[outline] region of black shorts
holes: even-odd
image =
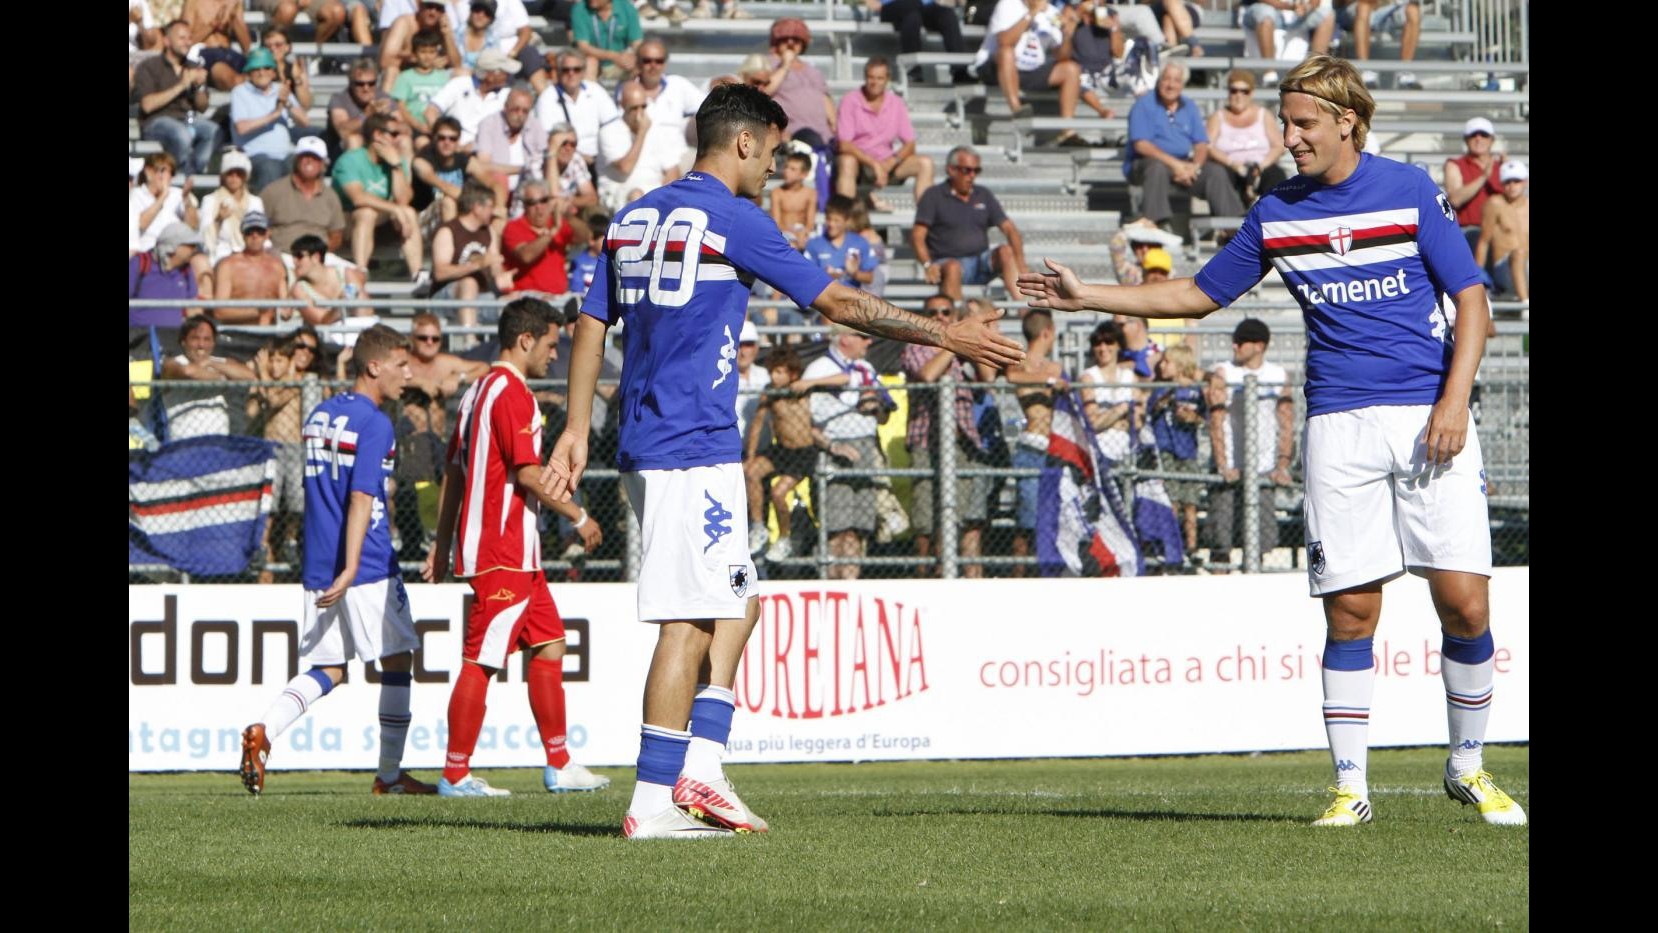
[[[814,474],[817,458],[818,448],[814,446],[791,448],[773,444],[761,453],[772,462],[774,474],[801,477],[809,477]]]
[[[1019,86],[1022,91],[1032,92],[1049,90],[1049,80],[1055,63],[1051,60],[1046,62],[1040,67],[1030,71],[1018,71]],[[979,67],[978,74],[984,84],[992,86],[1000,86],[995,62],[993,58]]]

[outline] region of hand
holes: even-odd
[[[401,163],[401,154],[395,144],[376,140],[371,145],[372,151],[379,160],[390,165],[397,165]]]
[[[634,71],[637,66],[637,59],[634,51],[622,52],[615,61],[619,66],[628,71]]]
[[[1467,435],[1468,410],[1466,402],[1452,407],[1443,398],[1432,407],[1425,431],[1425,460],[1430,465],[1449,465],[1455,455],[1461,452],[1466,445]]]
[[[887,186],[890,175],[890,167],[884,162],[876,161],[873,166],[874,181],[873,183],[875,188],[883,188]]]
[[[1088,309],[1083,297],[1085,286],[1069,267],[1046,258],[1045,263],[1050,271],[1046,273],[1029,271],[1021,274],[1015,282],[1017,291],[1029,299],[1029,306],[1054,310],[1079,311]]]
[[[1234,468],[1223,468],[1219,471],[1225,481],[1229,483],[1237,483],[1241,477],[1241,471]]]
[[[580,538],[585,549],[590,553],[600,546],[604,537],[599,523],[589,514],[588,519],[581,527],[576,529],[576,533]]]
[[[230,217],[233,211],[232,203],[227,199],[223,199],[219,204],[215,220],[217,222],[221,222]]]
[[[348,566],[336,579],[330,587],[316,599],[316,607],[320,609],[326,609],[338,602],[345,594],[357,572],[357,568]]]
[[[159,172],[152,172],[147,176],[146,186],[150,193],[159,200],[163,197],[170,181],[170,176]]]
[[[925,279],[928,284],[938,284],[941,279],[941,267],[936,264],[929,263],[924,268],[924,275]]]
[[[998,322],[1004,313],[999,308],[988,313],[960,318],[945,325],[941,348],[968,360],[1001,369],[1025,359],[1021,344],[1001,334],[998,328]]]
[[[798,56],[793,45],[786,45],[779,53],[780,67],[786,69],[792,66]]]
[[[431,583],[440,583],[447,577],[449,568],[449,548],[435,542],[421,570],[421,578],[425,581]]]
[[[1270,473],[1270,478],[1275,485],[1282,486],[1288,486],[1293,485],[1293,479],[1287,467],[1278,467]]]
[[[548,496],[558,501],[569,501],[573,491],[578,485],[587,464],[588,444],[586,437],[578,437],[566,430],[560,436],[556,443],[552,454],[541,475],[541,489]]]
[[[1198,168],[1194,163],[1182,160],[1172,173],[1173,181],[1180,185],[1189,187],[1196,182],[1198,175]]]
[[[197,67],[187,66],[183,69],[182,76],[189,84],[192,90],[200,88],[208,80],[208,70],[204,67]]]
[[[847,253],[844,270],[846,274],[851,275],[859,271],[860,267],[860,257],[855,251]]]
[[[828,448],[828,452],[833,456],[841,458],[853,463],[855,463],[859,460],[860,456],[856,448],[844,443],[831,443]]]
[[[375,97],[365,109],[370,112],[376,112],[384,114],[389,114],[393,112],[394,101],[388,97]]]

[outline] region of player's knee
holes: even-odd
[[[566,653],[566,643],[562,640],[543,645],[537,649],[535,657],[539,660],[548,661],[556,661],[562,659]]]

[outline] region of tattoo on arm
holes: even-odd
[[[928,346],[941,346],[943,329],[936,320],[903,310],[873,295],[859,291],[857,298],[850,301],[840,322],[862,332]]]

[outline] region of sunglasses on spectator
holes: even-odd
[[[360,81],[352,80],[351,85],[355,87],[373,87],[378,83],[377,80]]]
[[[1114,340],[1105,339],[1103,340],[1099,340],[1091,341],[1090,346],[1094,348],[1102,346],[1117,346],[1118,342]]]
[[[548,203],[552,200],[551,196],[535,199],[525,198],[522,203],[527,207],[537,206]]]
[[[975,175],[981,172],[981,166],[972,166],[955,165],[950,166],[951,170],[958,171],[966,174]]]
[[[454,142],[458,142],[460,136],[451,134],[439,134],[434,137],[436,141],[443,142],[443,141]]]
[[[928,309],[928,313],[934,316],[941,316],[953,314],[953,308],[950,306],[941,306]]]
[[[585,70],[584,66],[577,65],[579,66],[570,67],[560,66],[558,70],[561,74],[581,73]]]
[[[1251,93],[1252,89],[1248,87],[1229,87],[1228,90],[1230,94],[1247,94]]]
[[[656,58],[639,57],[638,62],[642,65],[648,64],[651,65],[665,65],[667,59],[666,57]]]
[[[316,354],[318,347],[316,344],[304,343],[296,343],[294,347],[295,353],[302,350]]]
[[[559,148],[575,148],[577,143],[573,140],[565,140],[559,144]]]
[[[413,339],[419,342],[437,343],[441,341],[441,335],[414,334]]]
[[[1492,138],[1492,134],[1482,131],[1476,131],[1470,134],[1465,138],[1480,137]]]

